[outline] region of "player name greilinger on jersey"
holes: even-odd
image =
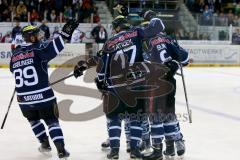
[[[29,65],[34,63],[32,58],[29,59],[18,61],[17,62],[13,64],[13,68],[17,68],[23,66]]]

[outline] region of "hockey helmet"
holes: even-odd
[[[115,28],[120,27],[122,29],[129,29],[131,26],[128,22],[126,18],[123,16],[117,16],[113,21],[112,23],[113,29],[117,29]]]
[[[37,27],[30,25],[23,27],[22,32],[21,30],[22,34],[22,35],[25,41],[28,42],[30,41],[30,37],[33,36],[38,36],[38,35],[40,31],[41,30]]]

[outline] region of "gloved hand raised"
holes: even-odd
[[[79,23],[78,21],[73,19],[74,20],[71,20],[67,21],[67,22],[63,27],[63,28],[59,33],[64,39],[69,40],[71,39],[72,34],[77,27],[78,27]]]

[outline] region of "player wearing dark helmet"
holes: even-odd
[[[126,65],[131,66],[138,62],[143,62],[144,60],[142,50],[142,40],[145,38],[150,37],[158,33],[164,29],[164,26],[161,20],[157,18],[153,18],[151,19],[149,27],[144,29],[137,27],[131,27],[127,19],[121,15],[116,17],[112,23],[113,29],[116,34],[105,43],[103,49],[103,53],[101,57],[103,63],[98,72],[98,76],[96,80],[97,85],[100,90],[106,92],[113,93],[117,95],[117,90],[119,86],[124,86],[124,82],[121,84],[114,84],[121,76],[121,69],[127,66],[121,66],[115,65],[114,60],[119,56],[122,58],[126,58]],[[131,107],[120,98],[118,105],[111,110],[109,104],[104,103],[104,110],[106,114],[108,121],[108,129],[110,144],[111,152],[107,155],[108,159],[118,159],[119,157],[120,138],[121,128],[121,120],[120,115],[126,112],[129,114],[136,114],[142,110],[143,110],[144,104],[142,100],[137,100],[137,106]],[[141,122],[135,117],[129,117],[130,131],[130,159],[141,159],[142,155],[140,152],[140,143],[142,136],[142,131]],[[106,102],[109,97],[107,94],[104,94],[104,102]],[[109,73],[114,70],[115,70],[119,70],[114,73]]]
[[[34,133],[36,137],[40,143],[39,151],[43,153],[51,151],[51,147],[49,143],[48,136],[50,136],[58,152],[59,159],[66,159],[70,155],[67,150],[66,152],[63,134],[58,119],[58,109],[56,99],[52,89],[49,85],[48,72],[48,62],[57,56],[64,48],[64,39],[69,40],[74,29],[78,26],[77,22],[72,20],[65,24],[62,31],[60,32],[60,36],[56,38],[51,41],[42,41],[42,36],[40,32],[39,28],[31,25],[25,26],[22,30],[22,35],[26,43],[21,45],[14,50],[11,58],[10,65],[10,70],[13,74],[15,78],[15,87],[17,94],[17,98],[19,105],[24,117],[28,120]],[[48,135],[44,124],[44,122],[48,127]]]

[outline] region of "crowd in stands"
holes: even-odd
[[[91,33],[90,38],[94,40],[97,43],[105,43],[108,38],[108,34],[106,29],[104,27],[99,21],[97,25],[98,26],[93,27]],[[15,40],[16,35],[22,34],[21,33],[21,29],[22,29],[19,22],[16,22],[15,26],[13,27],[12,31],[8,31],[5,35],[2,35],[0,32],[0,43],[10,43]],[[38,26],[45,39],[46,40],[53,39],[59,36],[59,29],[61,29],[57,26],[55,26],[53,32],[50,32],[50,30],[47,24],[47,20],[43,20],[41,25],[39,26]],[[79,43],[83,42],[83,39],[86,38],[86,33],[82,32],[80,28],[77,28],[73,33],[71,40],[68,42],[73,43]]]
[[[209,25],[226,26],[232,24],[230,25],[236,26],[240,26],[240,0],[186,0],[186,4],[191,12],[195,13],[201,16],[198,17],[200,25]]]
[[[0,0],[0,22],[8,22],[12,20],[12,19],[16,19],[22,22],[26,22],[30,19],[31,22],[38,21],[46,20],[49,22],[59,22],[60,20],[65,21],[69,19],[76,18],[78,18],[82,23],[86,22],[90,22],[91,14],[95,15],[94,16],[93,18],[95,23],[96,23],[101,20],[100,19],[98,15],[98,9],[95,4],[94,0]]]

